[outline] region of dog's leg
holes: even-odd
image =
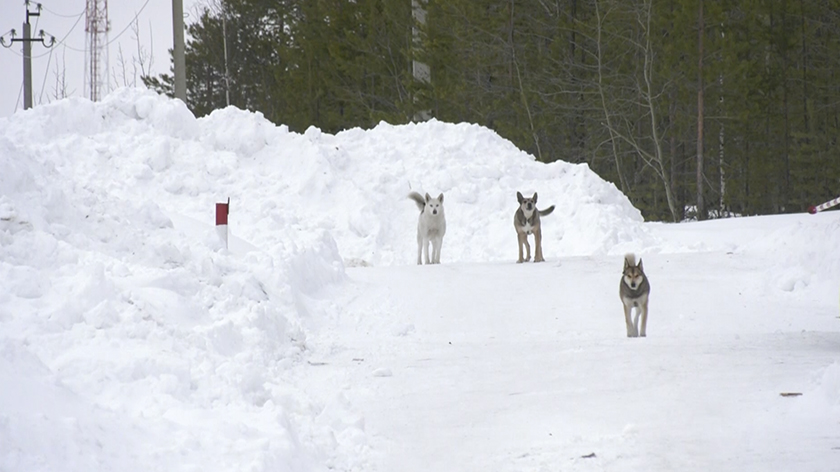
[[[537,229],[534,233],[535,241],[535,253],[534,262],[543,262],[544,260],[541,247],[541,230]]]
[[[521,263],[524,262],[523,255],[523,247],[527,242],[527,235],[523,233],[517,232],[518,246],[518,253],[519,257],[518,258],[517,263]]]
[[[627,337],[637,337],[638,335],[634,325],[631,319],[631,311],[632,307],[630,305],[624,304],[624,309],[625,319],[626,323]]]
[[[437,236],[432,239],[432,264],[440,264],[440,255],[442,243],[442,237]]]
[[[429,248],[430,241],[428,238],[424,238],[423,243],[423,254],[425,262],[427,265],[431,263],[430,261]]]
[[[417,244],[417,265],[422,265],[422,257],[421,259],[422,253],[422,238],[418,233]]]
[[[526,255],[524,261],[527,261],[526,262],[531,260],[531,248],[528,240],[528,236],[527,234],[523,234],[523,240],[526,250]]]
[[[642,337],[646,337],[646,327],[648,312],[648,305],[647,301],[641,305],[640,309],[641,315],[641,328],[639,334]]]
[[[641,314],[641,308],[637,306],[635,310],[635,315],[633,319],[634,331],[638,335],[639,322]]]

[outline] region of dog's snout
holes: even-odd
[[[435,215],[439,212],[437,211],[439,210],[435,209],[431,212]]]

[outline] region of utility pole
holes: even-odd
[[[186,86],[185,63],[185,48],[184,29],[183,0],[172,0],[173,12],[173,40],[174,78],[174,97],[180,99],[186,104]]]
[[[45,47],[49,48],[53,46],[55,42],[55,38],[51,35],[49,43],[45,42],[45,34],[44,30],[40,30],[38,38],[31,38],[31,30],[30,17],[40,17],[41,3],[36,4],[37,11],[33,12],[29,11],[30,1],[25,1],[26,11],[26,19],[23,25],[23,38],[15,38],[16,33],[14,29],[11,30],[11,39],[9,45],[6,46],[5,38],[0,37],[0,44],[7,48],[11,47],[14,42],[23,42],[23,61],[24,83],[24,109],[32,108],[32,85],[31,42],[41,42]]]
[[[223,36],[224,56],[224,60],[225,74],[224,78],[225,82],[225,88],[226,106],[230,106],[230,78],[228,66],[228,50],[227,46],[226,23],[226,11],[223,10],[222,15]]]

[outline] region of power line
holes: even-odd
[[[139,11],[135,15],[133,19],[128,23],[124,29],[117,34],[117,36],[110,40],[106,45],[107,46],[111,44],[115,41],[130,28],[130,26],[134,23],[145,8],[149,4],[150,0],[146,0],[146,1]]]
[[[21,82],[21,85],[19,90],[19,94],[16,100],[15,104],[15,108],[14,112],[17,112],[21,97],[23,90],[23,82]]]
[[[85,11],[83,11],[77,15],[59,15],[45,8],[48,11],[58,16],[69,18],[76,17],[76,21],[72,27],[56,45],[62,45],[66,48],[78,52],[88,52],[84,49],[71,46],[63,43],[76,27],[81,19],[85,15]],[[134,23],[150,2],[150,0],[146,0],[144,4],[129,22],[124,29],[105,45],[109,46],[113,43],[130,28],[133,23]],[[36,56],[32,56],[34,59],[46,56],[50,53],[46,52]],[[4,36],[13,30],[10,30],[0,36]],[[22,55],[14,51],[11,51],[21,57]]]
[[[64,18],[71,18],[79,16],[85,13],[85,9],[79,14],[67,15],[58,13],[47,8],[42,5],[42,9],[47,11],[56,16]]]
[[[52,48],[55,43],[55,37],[51,37],[49,43],[45,39],[45,34],[43,30],[35,37],[31,37],[31,28],[30,17],[36,17],[35,28],[38,26],[41,14],[41,5],[37,4],[37,11],[30,11],[30,5],[28,1],[25,4],[25,22],[23,25],[23,38],[16,38],[12,35],[9,46],[6,46],[4,38],[0,37],[0,45],[10,48],[15,42],[19,42],[23,43],[23,85],[24,109],[28,109],[33,106],[32,99],[32,63],[31,44],[39,42],[47,48]]]
[[[77,27],[83,17],[87,12],[87,8],[78,14],[69,15],[60,13],[44,7],[39,3],[39,11],[42,9],[57,17],[66,18],[77,18],[70,28],[57,43],[53,36],[51,45],[60,45],[73,51],[87,53],[87,49],[73,47],[66,43],[67,39]],[[146,0],[125,27],[115,36],[108,41],[103,47],[107,47],[116,42],[137,21],[139,17],[145,10],[150,2],[150,0]],[[37,59],[49,55],[39,99],[42,100],[53,52],[51,47],[49,51],[38,55],[29,55],[29,59]],[[20,100],[20,96],[23,92],[24,87],[22,83],[14,111],[17,111]],[[35,29],[37,29],[41,15],[32,15],[36,17]],[[0,35],[2,37],[14,32],[14,28]],[[24,55],[12,49],[10,51],[19,57]],[[13,42],[18,40],[13,36]]]
[[[64,36],[59,42],[59,45],[63,44],[67,37],[69,36],[79,23],[81,19],[85,12],[84,11],[78,15],[77,16],[76,20],[71,28]],[[72,47],[65,45],[68,49],[75,50]],[[84,52],[83,49],[82,52]]]
[[[66,39],[72,32],[76,27],[84,14],[82,11],[82,14],[78,15],[77,19],[71,28],[64,36],[61,40],[56,43],[56,45],[63,45],[67,48],[72,50],[82,52],[86,52],[82,49],[74,48],[68,45],[63,44]],[[33,59],[41,58],[51,53],[46,52],[38,55],[32,56]],[[20,57],[23,55],[13,50],[9,50]]]
[[[44,90],[46,81],[49,71],[49,67],[51,63],[51,60],[53,48],[50,48],[50,53],[45,71],[44,79],[42,83],[42,86],[41,91],[39,95],[39,103],[42,103]]]
[[[109,46],[117,40],[120,36],[126,32],[137,19],[146,7],[149,4],[150,0],[146,0],[146,1],[139,11],[135,15],[133,19],[129,21],[125,28],[112,39],[105,45]],[[74,47],[67,45],[63,45],[67,48],[74,51],[83,52],[87,51],[84,49]],[[77,18],[77,23],[85,13],[84,10]],[[60,45],[63,41],[63,40],[59,42]],[[42,56],[47,54],[45,52]],[[74,23],[74,28],[76,26]],[[65,38],[67,37],[65,34]]]

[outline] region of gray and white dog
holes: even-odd
[[[444,196],[442,192],[437,198],[431,198],[427,192],[425,198],[416,192],[410,192],[407,197],[414,200],[420,210],[417,231],[417,242],[418,246],[417,261],[418,266],[422,264],[423,256],[426,264],[439,264],[440,260],[442,241],[446,231],[446,224],[443,204]],[[432,246],[432,254],[430,260],[429,249],[429,242]]]
[[[630,253],[625,255],[623,274],[621,280],[619,294],[623,305],[627,332],[628,337],[646,337],[646,328],[650,287],[649,281],[644,272],[642,259],[636,264],[634,254]],[[631,312],[632,308],[636,308],[635,320],[631,320]],[[641,326],[639,330],[639,320],[641,316]]]
[[[520,263],[531,260],[531,255],[530,246],[527,239],[529,234],[533,234],[535,243],[534,262],[544,262],[541,243],[542,238],[540,217],[549,215],[555,210],[554,204],[543,210],[538,210],[536,206],[538,196],[536,191],[531,198],[526,198],[519,192],[517,192],[517,198],[519,206],[514,215],[514,224],[518,240],[518,251],[519,256],[517,262]],[[527,254],[523,259],[523,246],[525,247]]]

